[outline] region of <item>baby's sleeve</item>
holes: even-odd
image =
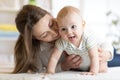
[[[55,46],[59,51],[63,52],[63,51],[65,48],[66,43],[63,41],[65,40],[59,39],[55,42]]]
[[[85,39],[86,43],[87,49],[90,49],[96,46],[97,46],[97,41],[96,36],[91,33],[89,34],[85,34],[86,41]]]

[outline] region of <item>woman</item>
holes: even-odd
[[[39,7],[30,5],[25,5],[20,11],[17,16],[15,20],[17,28],[20,33],[20,34],[15,46],[15,68],[13,72],[14,73],[25,73],[30,71],[31,72],[40,72],[44,70],[46,68],[50,54],[52,51],[54,47],[54,44],[55,40],[59,38],[59,36],[57,30],[57,24],[55,20],[51,15],[51,14],[44,10]],[[65,56],[67,57],[65,59],[64,57],[64,55],[63,55],[58,65],[57,64],[56,72],[58,72],[64,70],[69,70],[73,68],[74,69],[79,68],[79,66],[82,61],[80,57],[76,55]],[[108,60],[108,57],[109,59],[111,55],[109,54],[104,55],[106,56],[102,56],[101,60],[104,61]],[[63,60],[62,58],[64,58]]]

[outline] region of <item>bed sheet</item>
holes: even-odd
[[[26,73],[22,74],[24,73],[20,74],[0,74],[0,80],[120,80],[120,67],[112,67],[110,68],[109,68],[107,73],[100,73],[97,75],[92,76],[88,75],[80,75],[80,72],[67,71],[65,72],[57,73],[53,75],[49,75],[45,76],[42,74],[30,74]]]

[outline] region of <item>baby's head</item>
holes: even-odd
[[[59,34],[60,34],[62,38],[68,41],[72,42],[74,39],[75,38],[79,40],[81,39],[81,36],[83,32],[84,26],[84,22],[81,16],[80,10],[74,7],[70,6],[65,6],[67,7],[62,8],[58,14],[57,17],[57,21],[59,30]]]

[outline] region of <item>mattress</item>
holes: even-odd
[[[28,73],[30,74],[26,73],[18,74],[2,74],[1,72],[0,76],[0,80],[120,80],[120,67],[112,67],[110,68],[109,68],[107,73],[100,73],[97,75],[92,75],[94,76],[90,75],[80,75],[80,72],[69,71],[57,73],[52,75],[48,75],[44,76],[43,74],[37,74],[39,73],[33,74]]]

